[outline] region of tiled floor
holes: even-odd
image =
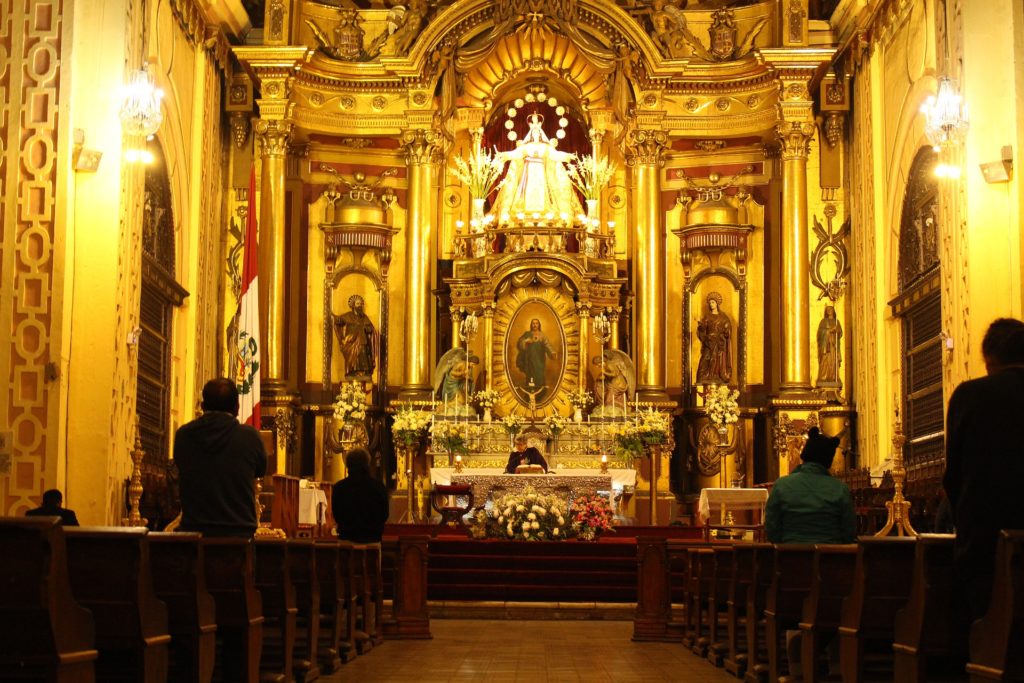
[[[692,654],[679,643],[635,643],[630,640],[633,627],[630,621],[538,621],[435,619],[431,623],[433,639],[428,641],[388,641],[372,651],[343,666],[341,670],[321,681],[469,682],[501,683],[517,681],[533,683],[556,682],[648,682],[652,681],[734,683],[737,679]]]

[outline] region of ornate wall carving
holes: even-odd
[[[63,232],[57,227],[61,209],[57,190],[68,161],[57,158],[62,150],[58,114],[60,105],[67,100],[66,73],[62,69],[71,47],[65,39],[65,2],[61,0],[37,0],[31,3],[2,0],[0,7],[0,48],[5,54],[0,63],[0,249],[0,325],[10,332],[0,353],[1,423],[13,431],[13,457],[9,463],[0,462],[0,474],[11,473],[0,477],[0,514],[17,514],[36,504],[36,498],[47,485],[55,482],[57,470],[60,342],[63,284],[55,275],[63,249]]]

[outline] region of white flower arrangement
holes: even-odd
[[[495,389],[484,389],[476,392],[472,395],[473,402],[482,409],[492,409],[496,404],[500,397],[500,395]]]
[[[518,415],[510,414],[504,417],[500,421],[504,429],[510,436],[514,436],[521,431],[523,424],[523,420]]]
[[[469,436],[469,425],[461,425],[457,422],[436,419],[430,429],[431,436],[436,447],[440,447],[451,454],[463,454],[468,453],[467,441]]]
[[[645,444],[651,445],[665,443],[668,439],[670,427],[669,418],[667,414],[651,409],[639,413],[636,426],[639,436]]]
[[[723,429],[731,424],[737,423],[739,418],[738,390],[731,390],[727,385],[710,385],[707,390],[705,401],[705,408],[709,421],[717,427]]]
[[[556,437],[567,427],[567,419],[556,414],[552,414],[545,419],[544,423],[552,437]]]
[[[474,198],[484,198],[489,193],[500,176],[504,166],[504,162],[498,159],[496,155],[485,149],[475,148],[470,153],[468,159],[461,156],[454,156],[454,173],[458,180],[466,186]]]
[[[644,443],[637,425],[629,421],[612,423],[607,430],[613,439],[615,444],[614,452],[617,457],[629,463],[634,459],[642,455]]]
[[[549,540],[563,540],[571,530],[571,524],[564,501],[555,495],[537,493],[532,487],[528,486],[521,492],[508,494],[495,499],[492,510],[481,515],[479,511],[470,519],[470,534],[477,538],[491,536],[508,540],[538,541]]]
[[[397,410],[392,427],[393,439],[408,448],[420,442],[426,434],[433,415],[427,411],[416,410],[407,406]]]
[[[593,394],[588,390],[584,389],[582,390],[572,390],[568,392],[567,397],[571,405],[577,409],[583,410],[593,403],[594,399]]]
[[[363,421],[366,416],[366,394],[362,383],[358,381],[353,381],[342,384],[339,389],[339,393],[334,404],[334,415],[336,419],[345,423],[353,423]]]
[[[585,199],[599,199],[601,190],[606,187],[615,174],[616,168],[606,157],[598,158],[593,155],[585,155],[569,163],[567,170],[573,185],[584,195]]]

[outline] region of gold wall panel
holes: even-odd
[[[61,344],[63,228],[63,199],[57,194],[68,168],[66,130],[59,128],[58,113],[68,100],[66,62],[71,45],[64,37],[69,24],[64,0],[35,0],[31,3],[2,0],[0,7],[0,49],[5,53],[0,68],[0,253],[0,325],[6,331],[0,366],[2,428],[12,432],[12,460],[0,463],[0,515],[18,515],[38,504],[41,491],[57,484],[58,473],[60,384],[58,378]]]

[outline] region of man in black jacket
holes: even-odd
[[[1024,508],[1021,504],[1021,484],[1024,480],[1024,321],[1004,318],[993,322],[986,333],[981,347],[988,375],[961,383],[954,391],[949,402],[947,417],[946,468],[943,485],[952,507],[956,532],[954,568],[958,584],[964,586],[972,618],[979,618],[986,612],[991,593],[998,533],[1000,529],[1024,528]]]
[[[254,427],[238,423],[239,397],[236,385],[228,378],[219,378],[207,382],[202,391],[202,416],[180,427],[175,434],[174,456],[179,472],[182,519],[180,529],[184,531],[197,531],[209,536],[252,537],[257,527],[255,504],[255,480],[266,474],[267,456],[258,433]]]
[[[355,448],[346,455],[345,460],[348,476],[334,484],[332,495],[332,513],[337,525],[337,531],[339,539],[360,543],[375,543],[381,540],[385,523],[389,514],[388,494],[384,485],[370,475],[370,453],[362,448]]]
[[[64,526],[79,526],[76,514],[71,510],[62,507],[62,493],[57,489],[51,489],[44,492],[42,498],[42,506],[30,510],[26,512],[26,516],[53,516],[60,517]]]

